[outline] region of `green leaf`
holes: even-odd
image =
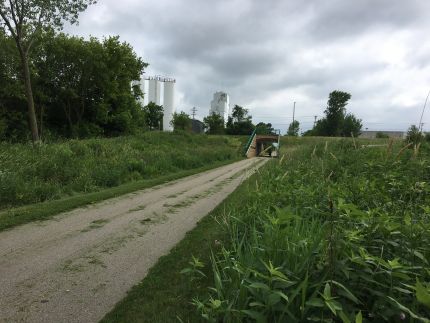
[[[343,311],[340,311],[339,313],[339,317],[342,319],[343,323],[351,323],[350,319],[349,319]]]
[[[361,311],[356,315],[355,319],[355,323],[362,323],[362,315]]]
[[[423,262],[428,263],[428,262],[424,256],[423,254],[418,251],[415,250],[414,253],[414,255],[423,261]]]
[[[253,283],[247,286],[250,288],[257,289],[270,290],[269,286],[266,284],[258,282],[254,282],[256,283]]]
[[[430,295],[429,290],[424,287],[419,280],[417,280],[415,288],[416,288],[416,296],[419,302],[423,304],[427,307],[430,308]]]
[[[331,289],[329,283],[326,283],[324,290],[324,298],[329,299],[331,298]]]
[[[278,291],[274,291],[273,293],[278,295],[282,298],[287,302],[289,301],[288,296],[283,293],[284,292]]]
[[[256,306],[260,307],[264,307],[265,305],[263,303],[259,302],[252,302],[248,305],[252,307],[258,307]]]
[[[188,273],[192,271],[192,269],[188,268],[186,268],[182,270],[181,269],[180,274],[184,274]]]
[[[321,299],[317,298],[313,298],[309,300],[306,303],[306,305],[314,307],[324,307],[324,303]]]
[[[331,310],[334,315],[337,315],[336,310],[337,310],[337,306],[335,305],[335,301],[330,300],[326,300],[325,303],[327,307]]]
[[[332,283],[343,289],[344,292],[346,293],[343,295],[352,301],[356,304],[359,304],[360,302],[352,293],[342,284],[336,281],[332,281],[334,280],[330,281]]]

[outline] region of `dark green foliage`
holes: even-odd
[[[340,136],[343,127],[343,121],[345,117],[345,107],[352,96],[348,93],[336,90],[330,93],[329,98],[325,112],[326,118],[326,136]]]
[[[10,37],[6,37],[0,28],[0,141],[5,139],[14,140],[21,138],[26,138],[28,131],[28,122],[26,100],[24,94],[24,90],[21,79],[20,67],[20,63],[15,43]]]
[[[255,128],[256,128],[256,133],[259,135],[267,135],[274,134],[275,132],[274,128],[273,128],[271,123],[268,123],[266,124],[262,122],[261,122],[257,124]]]
[[[385,134],[387,133],[381,132],[377,132],[375,137],[380,139],[384,139],[389,138],[389,135]]]
[[[289,125],[287,135],[290,136],[298,136],[300,129],[300,125],[299,121],[295,120]]]
[[[174,112],[171,122],[172,127],[173,125],[174,131],[184,131],[191,132],[192,128],[192,121],[189,115],[182,111],[179,113]]]
[[[38,123],[34,101],[34,89],[32,85],[32,61],[35,57],[33,51],[33,46],[43,32],[49,29],[54,30],[61,30],[66,21],[72,24],[77,23],[79,13],[83,11],[90,5],[96,3],[96,0],[62,0],[48,1],[44,0],[20,1],[10,1],[2,0],[0,3],[0,21],[4,27],[1,31],[6,30],[11,38],[14,42],[19,55],[21,79],[24,86],[24,90],[27,105],[29,125],[31,130],[31,136],[34,143],[40,140]]]
[[[335,136],[350,137],[352,136],[357,137],[360,135],[362,126],[361,120],[357,118],[352,114],[346,114],[346,106],[351,97],[349,93],[336,90],[330,93],[325,112],[325,117],[317,121],[316,125],[312,130],[307,132],[306,135],[337,137]]]
[[[249,135],[253,132],[255,127],[252,122],[252,116],[248,115],[248,110],[238,105],[235,105],[232,112],[232,116],[228,118],[226,129],[227,134],[234,135]]]
[[[427,146],[422,148],[421,155],[397,146],[378,148],[373,147],[357,149],[355,140],[337,140],[298,148],[264,169],[247,195],[252,196],[248,203],[226,209],[225,230],[231,235],[225,248],[215,253],[212,259],[213,284],[206,297],[193,298],[197,311],[209,322],[363,322],[430,322],[430,224],[429,220],[430,208],[430,154]]]
[[[421,132],[417,126],[413,125],[411,125],[407,132],[406,142],[416,145],[423,141],[424,137],[423,133]]]
[[[155,104],[154,102],[150,102],[150,103],[143,108],[143,109],[145,116],[145,120],[146,124],[150,130],[162,130],[163,126],[162,123],[164,114],[164,110],[162,106],[160,105]]]
[[[206,131],[207,134],[223,134],[225,133],[225,129],[223,117],[216,113],[212,113],[212,114],[204,118],[204,124]]]
[[[361,120],[356,118],[353,114],[347,114],[343,121],[342,132],[342,134],[341,132],[342,137],[349,137],[354,136],[352,137],[357,137],[361,134],[362,124]]]
[[[138,58],[129,44],[120,42],[118,37],[110,37],[101,41],[94,38],[87,40],[62,34],[56,35],[52,32],[48,32],[39,38],[40,45],[34,49],[32,64],[33,92],[36,108],[36,114],[41,136],[47,139],[51,137],[76,137],[111,136],[136,133],[145,128],[145,116],[138,101],[142,94],[138,86],[131,87],[132,81],[140,80],[140,76],[147,64]],[[13,49],[12,39],[0,35],[0,50],[8,55],[0,58],[0,66],[6,66],[0,73],[0,84],[6,84],[6,87],[0,87],[0,114],[2,118],[0,124],[0,139],[15,140],[26,140],[28,135],[27,116],[27,106],[21,79],[21,75],[17,51]]]
[[[29,145],[0,143],[0,209],[57,199],[79,193],[92,192],[134,181],[151,179],[185,170],[198,168],[221,161],[236,159],[240,155],[242,143],[235,138],[211,137],[181,133],[148,132],[140,136],[105,139],[71,140],[55,144],[45,144],[34,147]]]

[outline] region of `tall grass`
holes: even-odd
[[[413,321],[430,322],[430,155],[428,149],[422,149],[416,157],[412,150],[405,150],[398,156],[401,146],[361,148],[351,141],[341,140],[327,143],[321,140],[298,148],[263,170],[249,194],[254,197],[248,204],[226,211],[223,223],[230,236],[222,251],[212,255],[212,265],[213,287],[205,298],[192,300],[203,317],[210,322],[303,322],[307,321],[328,322],[390,322]]]
[[[238,158],[241,151],[242,139],[233,138],[173,133],[148,132],[139,136],[105,139],[71,140],[60,143],[46,144],[34,147],[29,145],[0,143],[0,209],[18,206],[50,200],[72,195],[76,193],[91,192],[120,185],[128,182],[146,179],[150,179],[184,170],[196,168],[222,161]]]

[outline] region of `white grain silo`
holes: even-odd
[[[212,99],[211,103],[210,114],[216,113],[222,117],[223,117],[225,124],[228,120],[229,112],[230,107],[229,96],[227,93],[219,91],[221,92],[219,92],[214,93],[213,101]]]
[[[173,131],[173,127],[170,123],[173,117],[173,113],[175,112],[174,102],[175,86],[175,82],[177,82],[173,79],[164,79],[164,99],[163,106],[164,110],[163,125],[163,130],[166,131]]]
[[[149,85],[148,86],[148,103],[150,102],[154,102],[155,104],[160,105],[160,82],[158,78],[154,78],[150,77],[148,81]]]

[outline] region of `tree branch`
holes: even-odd
[[[28,55],[29,52],[34,42],[35,38],[37,34],[41,28],[41,22],[43,15],[43,10],[42,10],[39,15],[38,22],[36,27],[32,35],[31,35],[26,48],[26,54]]]
[[[18,20],[17,22],[14,6],[14,5],[12,1],[13,0],[9,0],[10,9],[13,21],[14,21],[17,31],[18,37],[22,36],[21,35],[21,32],[18,24]]]
[[[0,10],[0,15],[4,21],[6,25],[11,33],[17,44],[18,46],[19,42],[19,39],[12,26],[9,20],[6,15],[6,13]]]

